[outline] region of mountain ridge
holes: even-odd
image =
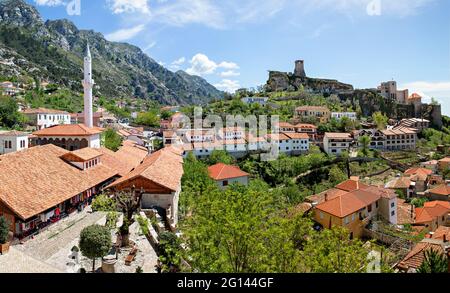
[[[97,85],[94,90],[94,95],[113,97],[132,97],[155,100],[163,104],[177,104],[181,105],[206,103],[213,99],[219,99],[223,97],[224,93],[218,90],[201,77],[190,75],[184,72],[173,72],[163,67],[136,46],[126,43],[109,42],[101,33],[90,30],[81,30],[72,22],[66,19],[50,20],[44,21],[35,7],[26,3],[22,0],[0,0],[0,61],[0,75],[26,76],[51,81],[62,85],[76,91],[81,91],[82,61],[87,43],[89,43],[93,57],[94,68],[93,72]]]

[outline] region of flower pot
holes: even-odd
[[[4,244],[0,244],[0,252],[1,254],[5,254],[9,252],[10,244],[9,242],[8,242]]]

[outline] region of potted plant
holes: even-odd
[[[0,217],[0,253],[2,254],[6,254],[9,250],[10,245],[8,239],[9,241],[9,224],[5,217]]]

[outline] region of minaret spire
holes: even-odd
[[[83,82],[84,92],[84,125],[90,128],[94,127],[93,126],[93,97],[92,90],[95,83],[92,77],[92,61],[90,49],[89,44],[87,44],[86,56],[84,59],[84,78]]]

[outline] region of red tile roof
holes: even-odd
[[[212,179],[217,180],[223,180],[249,176],[249,174],[240,170],[240,168],[236,166],[227,165],[222,163],[219,163],[208,168],[209,174]]]
[[[69,113],[65,111],[56,110],[43,108],[38,108],[36,109],[27,109],[23,110],[23,113],[26,114],[63,114],[68,115]]]
[[[425,239],[414,247],[403,260],[399,263],[397,267],[403,270],[407,271],[411,269],[417,270],[421,266],[424,261],[425,257],[425,251],[431,250],[435,250],[439,253],[445,253],[445,249],[441,241],[429,239]]]
[[[447,184],[443,184],[436,187],[428,191],[431,193],[441,195],[445,195],[449,196],[450,194],[450,186],[447,185]]]
[[[283,133],[291,139],[309,139],[309,138],[308,134],[304,133]]]
[[[412,169],[408,169],[404,174],[406,175],[410,175],[423,174],[427,175],[427,176],[432,174],[433,172],[432,170],[424,168],[410,168]]]
[[[334,198],[320,204],[316,206],[317,209],[339,218],[343,218],[357,212],[374,203],[380,199],[380,195],[370,192],[363,190],[357,190]]]
[[[77,168],[69,163],[65,162],[61,157],[70,152],[56,146],[50,144],[45,146],[39,146],[27,149],[19,153],[14,153],[0,156],[0,201],[10,209],[19,217],[26,220],[47,210],[88,190],[116,176],[118,173],[102,163],[96,166],[84,171]]]
[[[183,173],[183,160],[181,156],[175,153],[173,149],[169,148],[165,148],[146,157],[141,165],[140,165],[128,174],[115,182],[108,186],[109,189],[137,178],[142,178],[151,181],[172,191],[175,192],[181,187],[181,180]]]
[[[433,233],[432,238],[433,239],[443,240],[445,239],[448,243],[450,240],[450,227],[447,227],[441,226]]]
[[[415,221],[418,225],[419,224],[430,222],[437,218],[448,215],[450,211],[450,203],[437,201],[435,202],[429,202],[424,205],[424,207],[415,209],[416,216]]]
[[[335,188],[343,190],[349,192],[354,191],[360,189],[365,189],[369,187],[369,186],[362,183],[358,180],[354,180],[350,179],[350,180],[345,181],[337,185]]]
[[[68,125],[59,125],[37,131],[32,134],[39,137],[53,136],[57,137],[62,136],[89,136],[102,133],[103,129],[97,127],[89,128],[82,124],[72,124]]]

